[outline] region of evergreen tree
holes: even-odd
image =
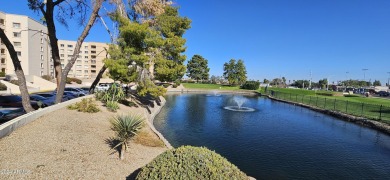
[[[375,80],[373,83],[373,86],[381,86],[381,82],[379,80]]]
[[[187,66],[187,73],[190,78],[194,79],[198,82],[200,80],[208,80],[209,76],[209,73],[208,62],[206,59],[199,55],[194,55],[188,63]]]
[[[224,71],[223,75],[225,79],[227,79],[230,85],[240,85],[244,83],[245,83],[246,79],[247,79],[246,74],[247,73],[246,70],[244,63],[242,60],[238,60],[237,62],[237,64],[235,59],[231,59],[229,62],[224,64]]]

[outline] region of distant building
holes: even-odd
[[[51,56],[48,42],[47,37],[47,27],[37,21],[26,16],[21,15],[9,14],[0,12],[0,28],[4,30],[7,36],[13,45],[17,53],[22,66],[23,70],[26,75],[32,75],[41,76],[47,74],[49,65],[48,63]],[[0,71],[4,72],[7,74],[14,74],[14,68],[11,57],[10,57],[7,49],[2,40],[1,39],[0,48]]]
[[[0,28],[4,30],[8,38],[12,42],[20,60],[25,75],[34,75],[36,76],[49,75],[54,77],[55,73],[53,61],[51,57],[51,49],[47,33],[47,27],[34,19],[21,15],[8,14],[0,11]],[[84,78],[95,78],[103,65],[103,60],[106,56],[105,48],[108,49],[108,45],[105,43],[89,42],[84,42],[81,47],[80,52],[76,61],[68,75],[68,77]],[[58,44],[60,57],[62,68],[64,68],[73,55],[73,51],[76,45],[76,41],[58,40]],[[1,40],[0,47],[0,71],[9,74],[15,74],[12,60],[4,43]]]
[[[106,43],[90,42],[84,42],[81,47],[80,52],[76,61],[69,73],[67,77],[86,78],[96,78],[97,74],[102,67],[104,58],[106,58],[106,53],[105,48],[108,49],[108,45]],[[58,44],[60,57],[62,67],[63,69],[71,59],[73,55],[73,51],[75,47],[77,42],[75,41],[58,40]],[[54,68],[51,62],[50,75],[54,77]]]

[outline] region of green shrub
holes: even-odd
[[[44,75],[40,77],[48,81],[52,81],[53,80],[51,76],[47,75]]]
[[[316,95],[327,96],[333,96],[333,93],[331,92],[317,92]]]
[[[4,91],[7,90],[7,86],[4,84],[0,82],[0,91]]]
[[[246,81],[241,87],[242,89],[255,90],[259,89],[260,83],[261,82],[255,81]]]
[[[173,84],[172,86],[173,88],[177,88],[179,86],[177,84]]]
[[[220,155],[203,147],[182,146],[176,149],[172,149],[165,152],[161,154],[157,157],[151,162],[142,168],[136,178],[136,179],[140,180],[147,179],[243,179],[247,180],[248,178],[245,173],[239,170],[236,166],[232,164],[226,159]]]
[[[176,86],[180,86],[181,82],[180,79],[178,79],[174,81],[174,83]]]
[[[19,86],[19,80],[10,80],[9,82],[18,86]]]
[[[126,100],[127,99],[122,99],[124,100],[120,100],[119,103],[129,107],[137,106],[136,105],[134,102]]]
[[[66,83],[69,84],[73,83],[71,82],[77,82],[75,83],[80,84],[83,82],[81,80],[77,78],[67,77],[66,79]]]
[[[95,113],[100,111],[100,110],[97,106],[96,102],[92,99],[94,98],[84,98],[86,99],[82,99],[82,101],[74,104],[73,105],[69,105],[67,108],[72,110],[76,110],[80,112]]]
[[[110,111],[115,112],[119,109],[119,105],[118,102],[114,101],[108,101],[106,104],[107,109]]]
[[[360,95],[352,94],[345,94],[344,97],[360,97]]]
[[[163,84],[164,89],[165,88],[167,88],[171,85],[169,84]]]
[[[0,77],[5,77],[6,73],[4,72],[0,72]]]

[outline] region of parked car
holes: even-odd
[[[95,87],[95,91],[107,91],[110,87],[110,83],[100,83]]]
[[[63,97],[67,98],[67,100],[69,100],[79,97],[78,94],[74,93],[70,91],[64,91]],[[56,95],[56,91],[53,91],[52,94],[55,95]]]
[[[79,88],[71,87],[67,87],[63,90],[66,91],[68,91],[74,93],[75,95],[76,93],[78,97],[80,97],[84,96],[88,94],[88,92],[86,92],[83,90]]]
[[[23,107],[22,102],[22,98],[20,96],[14,95],[3,95],[1,96],[0,97],[0,106],[3,107]],[[38,101],[30,101],[31,105],[34,109],[39,109],[40,107],[37,102]],[[47,107],[44,105],[42,105],[42,107]]]
[[[37,93],[36,95],[42,96],[46,98],[53,99],[55,103],[56,95],[57,94],[49,93]],[[62,99],[62,102],[69,100],[69,97],[68,97],[64,95]]]
[[[35,94],[31,94],[30,96],[30,100],[35,100],[33,101],[41,102],[47,106],[49,106],[53,105],[55,101],[55,96],[54,99],[52,95],[52,97],[44,97],[40,95]]]
[[[4,123],[21,115],[25,114],[25,112],[23,108],[0,108],[0,124]]]
[[[390,95],[390,93],[385,91],[380,91],[379,90],[378,95],[381,96],[385,97]]]

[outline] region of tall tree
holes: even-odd
[[[28,91],[27,87],[26,82],[25,76],[21,65],[17,54],[14,48],[14,47],[4,32],[4,30],[0,28],[0,38],[7,48],[13,63],[15,69],[15,73],[18,79],[19,83],[19,87],[22,97],[22,103],[23,107],[26,112],[30,112],[34,110],[31,105]]]
[[[151,66],[155,66],[156,72],[156,78],[162,81],[173,81],[182,78],[186,70],[184,63],[186,56],[182,54],[186,49],[184,45],[186,41],[183,37],[186,30],[190,28],[191,20],[185,17],[180,17],[178,12],[178,8],[170,6],[166,6],[164,9],[164,13],[156,17],[155,21],[152,25],[152,28],[156,29],[161,35],[164,40],[164,44],[159,49],[161,52],[163,58],[156,59],[155,65],[150,63]]]
[[[68,27],[67,20],[66,18],[71,18],[77,14],[80,15],[80,22],[85,22],[87,16],[88,6],[85,0],[75,0],[71,1],[59,0],[54,1],[52,0],[28,0],[28,4],[29,8],[37,12],[41,12],[44,16],[45,22],[47,24],[48,32],[54,65],[57,84],[57,90],[56,103],[61,102],[66,82],[66,78],[70,70],[74,64],[77,58],[80,51],[81,46],[84,40],[88,34],[95,21],[98,16],[98,13],[102,5],[103,0],[95,0],[94,6],[89,19],[83,31],[79,37],[76,44],[72,58],[68,63],[62,71],[62,68],[59,54],[58,41],[56,31],[56,26],[54,20],[54,16],[55,8],[58,7],[58,13],[56,16],[58,21],[66,27]]]
[[[188,63],[187,66],[187,72],[188,76],[194,79],[198,82],[200,80],[207,80],[209,77],[209,72],[210,68],[208,66],[208,62],[206,59],[199,55],[194,55]]]
[[[318,83],[321,89],[325,89],[328,84],[328,80],[325,78],[326,79],[319,80],[319,82]]]
[[[246,79],[247,79],[246,74],[247,73],[246,70],[244,63],[242,60],[238,60],[237,62],[237,64],[235,59],[231,59],[229,62],[224,64],[224,71],[223,75],[225,79],[227,79],[230,85],[240,85],[244,83],[245,83]]]

